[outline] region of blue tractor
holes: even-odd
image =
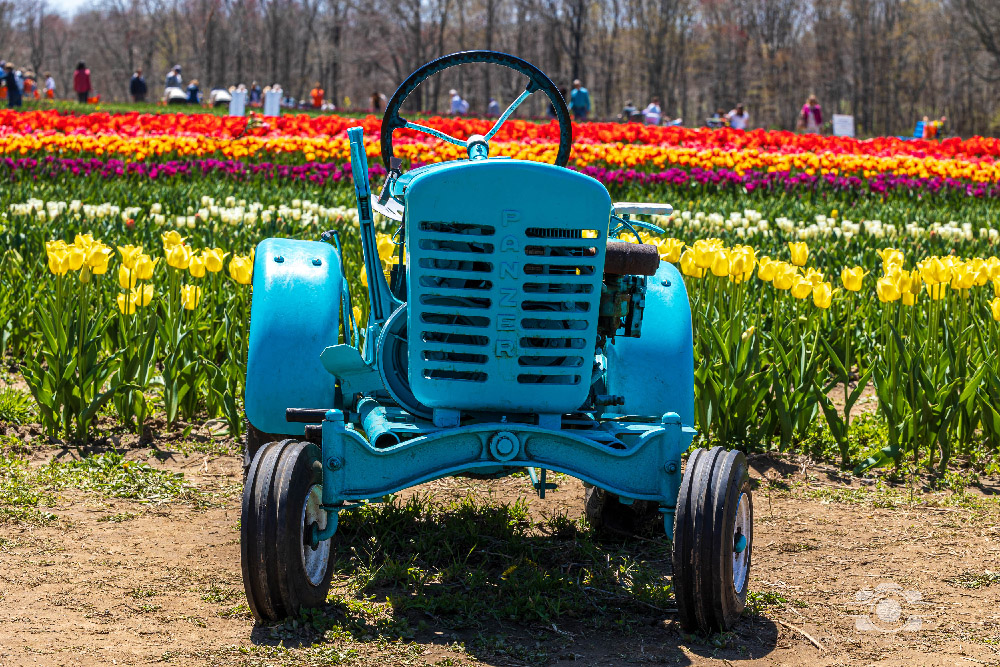
[[[245,403],[248,426],[241,528],[243,578],[250,607],[259,621],[277,621],[324,603],[332,576],[331,551],[340,513],[407,488],[447,476],[494,478],[525,470],[540,497],[550,488],[545,471],[559,471],[584,481],[586,515],[596,530],[644,517],[660,518],[673,546],[673,585],[681,624],[690,631],[731,628],[745,607],[752,548],[752,499],[745,456],[720,448],[692,450],[682,475],[682,458],[694,438],[693,359],[690,310],[683,280],[673,265],[660,261],[655,246],[617,240],[651,227],[632,216],[670,211],[661,204],[613,203],[601,182],[567,168],[573,128],[562,95],[545,73],[520,58],[487,50],[444,55],[408,76],[388,102],[381,128],[381,157],[389,173],[379,194],[371,193],[362,128],[349,130],[361,245],[368,285],[369,319],[358,336],[338,243],[271,238],[256,249]],[[527,86],[486,135],[458,139],[399,117],[403,102],[423,80],[448,68],[469,62],[510,67],[528,78]],[[554,164],[489,156],[490,140],[515,109],[534,91],[546,95],[560,124],[560,143]],[[403,171],[393,152],[393,132],[402,128],[425,132],[464,148],[468,158]],[[394,237],[398,260],[387,281],[376,248],[375,212],[399,225]]]

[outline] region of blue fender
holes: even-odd
[[[262,432],[275,434],[304,435],[304,425],[285,421],[285,408],[333,408],[335,403],[335,378],[324,367],[319,357],[325,348],[338,342],[342,280],[341,259],[332,245],[319,242],[270,238],[257,245],[255,256],[245,399],[245,412],[250,423]]]
[[[690,306],[682,276],[673,264],[661,262],[657,273],[648,279],[640,338],[617,337],[614,343],[606,346],[607,368],[605,376],[608,394],[624,396],[624,404],[615,411],[625,414],[653,416],[660,416],[668,412],[675,412],[680,416],[683,425],[694,426],[694,395],[692,330]]]

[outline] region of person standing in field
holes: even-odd
[[[450,99],[450,112],[452,115],[459,116],[465,115],[469,109],[469,103],[459,95],[456,89],[452,89],[449,91]]]
[[[14,66],[8,62],[5,66],[3,80],[6,89],[8,108],[13,108],[20,107],[22,102],[21,92],[18,86],[14,70]]]
[[[320,82],[317,81],[310,92],[310,96],[313,108],[320,109],[323,105],[323,101],[325,92],[321,87]]]
[[[800,112],[800,117],[799,124],[801,129],[808,133],[820,133],[822,125],[822,111],[815,95],[810,95],[807,101],[803,106]]]
[[[143,73],[141,68],[137,68],[130,81],[130,93],[134,103],[141,103],[145,102],[148,88],[144,78]]]
[[[591,107],[591,103],[589,91],[582,86],[582,82],[578,79],[573,81],[573,86],[570,96],[570,107],[575,120],[580,121],[586,121]]]
[[[80,103],[87,103],[91,92],[91,83],[90,70],[86,68],[85,63],[81,60],[77,66],[73,76],[74,84],[74,89]]]
[[[645,124],[650,125],[660,125],[662,114],[659,97],[654,96],[650,104],[642,112]]]
[[[44,87],[45,91],[44,94],[46,99],[51,100],[55,100],[55,92],[56,86],[55,81],[53,77],[50,72],[45,72],[45,78],[46,76]]]
[[[743,103],[738,103],[736,107],[727,114],[725,114],[731,128],[737,130],[746,130],[749,125],[749,114],[745,111]]]

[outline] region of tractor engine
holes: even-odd
[[[593,409],[609,399],[594,387],[599,375],[601,350],[615,336],[639,336],[646,277],[655,273],[660,260],[654,247],[607,240],[612,206],[606,189],[597,181],[571,171],[543,164],[499,160],[475,161],[427,172],[414,178],[405,190],[405,217],[409,386],[414,399],[432,412],[435,423],[454,423],[461,413],[538,414],[540,422],[583,409]],[[558,198],[539,195],[558,192]]]

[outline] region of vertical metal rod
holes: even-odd
[[[377,243],[371,204],[371,192],[368,173],[368,164],[363,141],[363,130],[360,126],[348,129],[350,143],[352,172],[357,202],[364,264],[367,276],[370,307],[369,327],[383,324],[392,312],[392,297],[382,269],[377,250]]]

